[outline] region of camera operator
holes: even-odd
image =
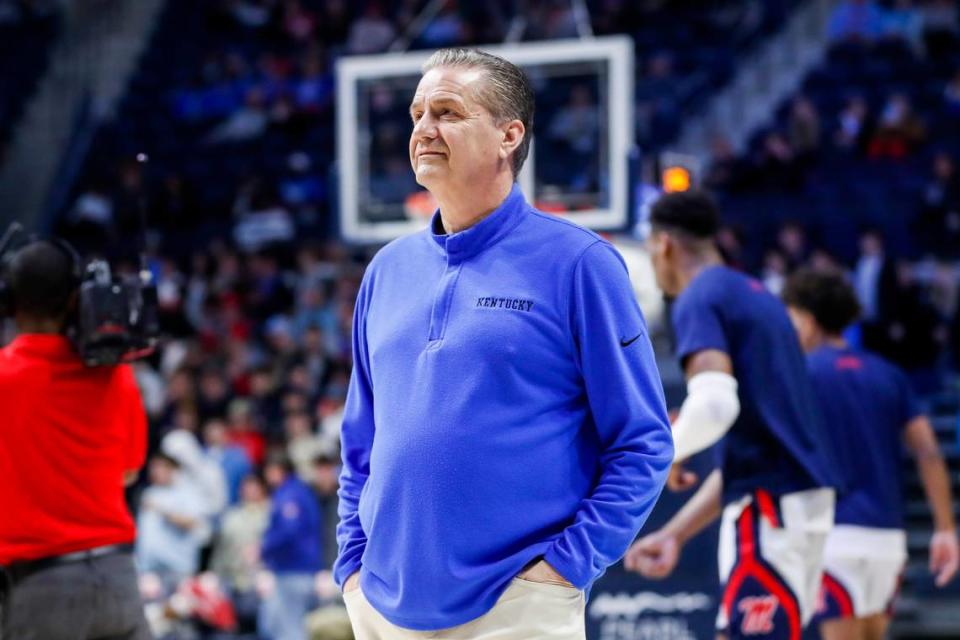
[[[151,639],[145,620],[131,551],[136,529],[124,499],[124,486],[133,481],[144,461],[146,446],[146,417],[130,365],[86,367],[65,333],[77,306],[80,266],[72,250],[58,242],[45,240],[29,243],[16,254],[7,270],[6,281],[18,334],[0,353],[0,603],[0,639],[13,640]]]

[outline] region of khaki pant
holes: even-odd
[[[585,640],[585,596],[583,592],[567,586],[537,583],[515,578],[489,612],[474,620],[456,627],[434,631],[417,631],[401,628],[390,623],[371,606],[359,588],[346,594],[344,598],[357,640]]]

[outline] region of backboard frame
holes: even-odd
[[[634,144],[633,108],[634,52],[632,40],[624,35],[598,38],[550,41],[479,47],[485,51],[503,57],[523,67],[538,64],[605,60],[609,62],[605,89],[609,98],[607,132],[610,207],[556,214],[595,230],[611,231],[625,228],[629,219],[629,186],[628,155]],[[359,169],[359,130],[357,90],[358,83],[365,80],[419,74],[421,66],[434,51],[413,52],[339,58],[337,65],[337,109],[338,213],[340,235],[348,242],[362,244],[381,243],[423,229],[424,220],[366,222],[360,218]],[[530,201],[533,190],[533,164],[536,159],[534,139],[528,161],[517,181]]]

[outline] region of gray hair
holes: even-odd
[[[449,48],[436,51],[421,67],[424,74],[434,68],[447,67],[456,67],[483,70],[486,74],[486,81],[478,93],[478,98],[482,105],[489,110],[497,124],[516,119],[523,123],[525,130],[524,138],[513,154],[512,167],[514,178],[518,175],[528,154],[533,135],[534,95],[529,79],[519,67],[500,57],[479,50],[460,48]]]

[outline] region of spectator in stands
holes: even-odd
[[[917,278],[916,267],[904,261],[896,263],[894,282],[881,290],[878,321],[874,332],[864,332],[865,347],[876,352],[897,364],[905,370],[910,378],[916,391],[922,395],[937,391],[940,383],[936,371],[941,355],[945,350],[948,333],[945,321],[932,302],[929,289]]]
[[[439,13],[424,29],[419,38],[421,44],[426,48],[440,48],[464,42],[464,25],[455,2],[449,1],[444,4]]]
[[[730,192],[738,191],[744,185],[747,172],[744,162],[736,152],[728,138],[722,135],[716,135],[711,142],[711,156],[707,170],[703,180],[704,187],[711,190]]]
[[[142,208],[145,204],[145,199],[147,195],[142,165],[135,161],[130,160],[119,163],[116,186],[111,195],[113,202],[114,221],[121,238],[140,233]]]
[[[792,104],[788,127],[789,142],[797,156],[798,162],[805,166],[810,164],[814,160],[820,145],[821,128],[819,116],[815,106],[807,97],[801,95],[795,98]]]
[[[771,131],[764,138],[756,159],[756,172],[755,180],[765,188],[774,189],[796,190],[802,188],[805,178],[801,164],[794,150],[783,133],[776,131]]]
[[[680,96],[673,56],[668,52],[661,51],[652,55],[647,62],[645,75],[639,82],[637,88],[637,106],[638,130],[641,140],[662,140],[664,136],[675,130],[679,123],[678,117]]]
[[[596,103],[591,95],[589,87],[585,85],[575,85],[571,90],[566,105],[556,112],[549,126],[549,136],[566,143],[567,147],[577,155],[582,156],[592,153],[596,148],[600,117]]]
[[[600,116],[599,109],[591,94],[589,87],[585,85],[575,85],[571,90],[566,104],[558,110],[549,124],[548,135],[551,139],[559,143],[563,153],[564,163],[577,168],[566,175],[569,181],[567,186],[576,191],[586,191],[593,187],[596,162],[594,158],[599,144],[600,124]]]
[[[88,189],[77,198],[71,211],[68,215],[68,221],[75,226],[90,225],[92,232],[103,233],[109,232],[114,222],[114,210],[112,202],[105,186],[98,181],[91,184]]]
[[[279,183],[279,193],[284,204],[290,207],[296,207],[312,205],[320,202],[324,199],[326,192],[323,179],[314,168],[310,156],[303,152],[294,152],[289,155],[287,159],[288,172]]]
[[[304,619],[314,599],[314,575],[321,569],[320,556],[320,514],[316,499],[311,491],[297,476],[290,460],[282,454],[272,454],[265,465],[264,474],[273,493],[268,526],[264,534],[260,555],[265,566],[272,574],[272,588],[262,603],[258,619],[258,625],[262,636],[286,640],[306,640]]]
[[[238,398],[232,401],[228,410],[229,424],[229,441],[242,447],[254,465],[260,465],[264,458],[266,446],[264,437],[256,425],[251,409],[251,404],[250,400]]]
[[[786,262],[786,268],[789,273],[806,262],[809,256],[810,252],[806,231],[802,223],[794,220],[790,220],[783,223],[777,234],[777,247]]]
[[[233,229],[233,238],[238,247],[246,253],[254,253],[276,245],[291,245],[296,233],[296,225],[290,213],[280,200],[273,185],[262,189],[255,200],[251,202],[250,212],[239,215]]]
[[[230,442],[228,428],[223,419],[214,417],[205,424],[203,431],[207,455],[220,465],[226,484],[229,504],[235,504],[240,497],[241,483],[253,470],[253,465],[247,453],[240,445]]]
[[[293,322],[294,330],[301,342],[305,341],[307,332],[312,328],[319,330],[330,327],[335,321],[323,284],[314,282],[307,285],[297,294],[297,307]]]
[[[576,38],[578,34],[575,15],[570,3],[562,2],[540,2],[528,4],[529,17],[525,36],[530,40],[546,40],[562,38]]]
[[[302,112],[308,115],[318,115],[328,108],[333,94],[333,80],[332,76],[325,67],[322,57],[317,52],[306,56],[302,64],[300,76],[293,88],[293,95],[295,103]]]
[[[347,45],[347,51],[352,54],[371,54],[386,51],[395,38],[396,33],[392,24],[384,15],[383,9],[379,3],[375,2],[367,3],[362,16],[351,25]]]
[[[331,367],[331,374],[327,383],[324,387],[324,393],[315,405],[315,416],[318,426],[318,437],[323,444],[324,451],[334,451],[339,449],[339,436],[342,426],[346,387],[349,381],[349,363],[339,363]]]
[[[249,264],[249,283],[250,289],[247,299],[247,309],[254,320],[261,322],[277,314],[284,314],[294,302],[293,293],[282,270],[278,264],[277,253],[263,251],[251,257]]]
[[[160,446],[162,452],[177,462],[180,476],[196,495],[200,503],[202,520],[193,529],[194,536],[204,545],[210,542],[218,520],[226,507],[228,498],[226,479],[221,465],[200,446],[195,423],[192,429],[184,428],[177,428],[169,432],[163,439]],[[193,415],[194,421],[196,416],[194,411]]]
[[[944,259],[955,259],[960,257],[960,181],[953,158],[947,153],[941,151],[934,156],[932,176],[924,189],[917,228],[918,235],[925,249]]]
[[[883,236],[878,229],[868,228],[862,232],[859,239],[860,255],[856,263],[853,274],[853,284],[862,312],[862,320],[868,324],[877,322],[881,314],[881,291],[891,291],[896,284],[896,275],[893,263],[886,257]]]
[[[299,43],[309,42],[313,35],[317,25],[317,20],[315,15],[302,4],[301,0],[286,0],[283,7],[283,15],[282,20],[284,33],[292,40]]]
[[[336,530],[339,519],[337,512],[339,501],[337,494],[339,486],[340,458],[337,452],[332,451],[319,454],[312,461],[312,472],[310,483],[317,497],[321,516],[321,541],[322,565],[325,570],[331,568],[337,556]]]
[[[325,353],[323,330],[317,325],[308,325],[307,329],[303,332],[301,342],[304,361],[311,387],[318,390],[323,379],[329,370],[330,362]]]
[[[827,31],[829,39],[835,42],[846,41],[872,41],[882,33],[883,11],[871,0],[845,0],[835,7],[828,23]]]
[[[742,230],[737,227],[728,225],[720,228],[717,233],[716,238],[717,245],[723,259],[724,264],[732,268],[739,270],[745,270],[744,259],[744,255],[742,235]]]
[[[196,534],[197,530],[203,528],[204,507],[200,494],[181,476],[178,461],[160,452],[151,458],[149,466],[150,485],[142,494],[138,516],[138,535],[136,545],[137,568],[144,573],[155,573],[162,579],[167,589],[172,589],[183,579],[194,574],[198,570],[201,540]]]
[[[921,7],[923,18],[924,40],[928,57],[935,59],[944,58],[957,43],[960,32],[960,8],[954,0],[928,0]]]
[[[916,53],[921,53],[923,49],[923,17],[918,9],[914,5],[913,0],[894,0],[891,6],[885,9],[882,15],[880,33],[882,38],[901,41],[907,44]]]
[[[869,144],[868,153],[871,158],[878,159],[886,158],[901,159],[910,154],[926,138],[926,125],[913,109],[910,99],[904,93],[895,93],[890,95],[879,117],[876,130]]]
[[[834,143],[838,149],[848,151],[863,151],[866,147],[866,143],[869,138],[872,127],[867,104],[862,96],[856,95],[848,99],[838,118],[837,128],[834,133]]]
[[[263,338],[274,367],[279,371],[284,372],[288,371],[300,358],[299,347],[295,340],[293,325],[289,317],[283,314],[272,315],[264,324],[263,331]]]
[[[311,416],[305,410],[301,409],[287,414],[284,419],[284,426],[286,438],[286,452],[301,480],[308,483],[314,478],[313,461],[321,453],[321,446],[314,433]]]
[[[228,3],[231,15],[238,25],[252,29],[259,29],[265,27],[269,24],[272,14],[274,0],[234,0]]]
[[[946,85],[944,91],[944,103],[947,113],[954,118],[960,118],[960,68],[958,68],[951,79]]]
[[[218,144],[226,142],[242,142],[261,137],[265,132],[269,123],[269,115],[267,110],[263,93],[259,88],[253,88],[247,93],[244,106],[238,110],[234,111],[226,120],[215,128],[205,139],[206,144]]]
[[[164,176],[158,193],[148,201],[150,208],[149,223],[150,227],[158,230],[162,235],[161,251],[165,255],[180,258],[183,254],[183,239],[191,234],[202,220],[203,212],[198,204],[196,194],[191,182],[174,172]]]
[[[287,370],[286,381],[286,387],[289,393],[297,393],[303,396],[307,405],[311,401],[318,392],[317,385],[311,380],[308,369],[305,362],[302,357],[302,353],[298,351],[297,357],[291,364]]]
[[[319,4],[319,9],[317,35],[317,40],[333,46],[341,45],[346,42],[350,34],[351,17],[345,0],[326,0]]]
[[[216,573],[230,592],[241,623],[251,619],[255,621],[258,601],[254,588],[256,576],[260,566],[259,559],[262,540],[267,527],[270,510],[270,503],[264,483],[257,475],[247,475],[242,482],[240,492],[240,503],[228,509],[223,518],[222,525],[216,540],[211,558],[210,569]]]
[[[200,375],[196,400],[199,417],[201,421],[224,417],[232,397],[230,390],[221,368],[213,363],[204,368]]]
[[[417,191],[417,187],[409,168],[409,162],[404,158],[396,154],[392,154],[383,160],[381,169],[371,175],[369,186],[370,193],[377,198],[387,202],[404,202],[409,195]]]
[[[764,287],[774,295],[779,296],[784,286],[788,272],[787,267],[787,262],[782,253],[776,249],[769,249],[765,255],[761,277]]]
[[[824,248],[820,247],[815,247],[811,253],[807,263],[809,267],[816,271],[842,271],[841,265],[837,258]]]
[[[181,405],[196,405],[196,393],[194,377],[188,368],[184,367],[175,369],[168,377],[166,385],[164,407],[161,413],[159,421],[164,426],[172,424],[177,410]]]

